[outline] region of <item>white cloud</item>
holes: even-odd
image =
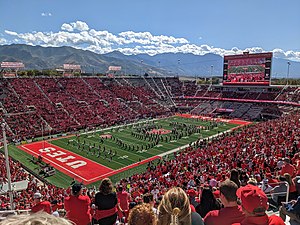
[[[13,31],[5,30],[5,33],[9,35],[16,36],[18,36],[18,33]]]
[[[7,43],[7,40],[4,38],[0,38],[0,45],[3,45]]]
[[[42,15],[41,16],[45,17],[50,16],[48,17],[52,16],[52,13],[48,12],[44,12],[40,14]]]
[[[70,24],[73,26],[74,30],[84,31],[89,30],[89,26],[84,22],[80,21],[77,21]]]
[[[225,49],[207,45],[206,44],[198,45],[191,43],[186,39],[182,37],[177,37],[161,35],[154,35],[149,32],[142,32],[126,31],[116,34],[111,33],[106,30],[100,30],[90,29],[87,23],[80,21],[62,24],[60,32],[38,32],[18,33],[14,31],[5,30],[5,34],[14,37],[13,43],[23,43],[31,45],[52,46],[71,46],[80,49],[88,50],[102,54],[117,50],[127,55],[145,53],[151,55],[163,53],[192,53],[196,55],[203,55],[208,53],[212,53],[220,55],[240,54],[245,51],[249,51],[251,53],[259,53],[268,51],[260,47],[251,47],[244,49],[239,49],[238,47],[234,47],[231,49]],[[300,61],[300,52],[289,50],[288,52],[278,48],[273,50],[274,57],[282,58],[292,60]],[[0,44],[9,43],[6,39],[0,37]]]
[[[125,38],[125,43],[129,44],[130,43],[150,44],[155,44],[157,45],[161,43],[176,44],[181,44],[190,43],[184,38],[177,38],[170,36],[161,35],[157,36],[153,36],[150,32],[139,32],[127,31],[125,32],[118,33],[120,34],[118,35],[124,38]]]
[[[61,26],[61,30],[65,30],[71,32],[74,30],[72,26],[69,24],[65,23]]]

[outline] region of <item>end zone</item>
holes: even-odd
[[[36,157],[41,156],[43,161],[51,164],[51,166],[77,180],[81,181],[85,184],[90,184],[94,178],[99,176],[99,174],[105,174],[114,170],[94,162],[88,159],[69,151],[54,145],[47,142],[37,142],[18,146],[18,148]]]
[[[76,154],[72,152],[47,142],[40,141],[40,142],[31,143],[18,146],[17,147],[33,156],[37,157],[41,156],[44,162],[48,163],[56,169],[79,181],[80,181],[87,185],[102,179],[116,174],[127,170],[146,163],[153,160],[160,158],[159,156],[155,156],[141,161],[125,167],[115,170],[112,169]]]

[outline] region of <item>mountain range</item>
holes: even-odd
[[[38,70],[62,68],[63,63],[76,64],[80,64],[83,71],[87,73],[106,73],[109,66],[122,66],[121,74],[128,74],[144,75],[146,73],[150,75],[157,75],[196,76],[200,77],[209,76],[221,76],[223,68],[223,57],[215,54],[196,55],[189,53],[165,53],[152,56],[146,54],[130,55],[125,55],[120,52],[115,51],[105,54],[97,54],[93,52],[65,46],[63,47],[45,47],[20,44],[14,44],[10,45],[4,45],[0,46],[0,62],[7,61],[22,61],[25,65],[25,69],[36,69]],[[272,68],[272,77],[281,78],[287,76],[288,70],[288,60],[273,57]],[[290,61],[289,74],[289,78],[300,78],[300,62]]]

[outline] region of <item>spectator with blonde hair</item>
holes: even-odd
[[[136,206],[130,211],[128,219],[128,225],[156,225],[157,223],[157,219],[155,214],[153,210],[151,205],[147,203],[144,203]]]
[[[293,200],[297,199],[297,191],[296,186],[293,179],[292,179],[290,174],[289,173],[285,173],[284,176],[289,185],[289,198],[290,200],[295,199]]]
[[[4,220],[0,222],[0,225],[16,225],[14,224],[23,225],[70,225],[74,225],[68,220],[63,218],[57,217],[54,216],[42,211],[32,214],[23,214],[11,216],[8,217]]]
[[[187,195],[182,189],[178,187],[174,187],[165,193],[161,202],[158,208],[158,225],[200,225],[204,224],[202,219],[199,214],[195,212],[191,212],[191,208],[189,200]]]

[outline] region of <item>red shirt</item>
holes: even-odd
[[[81,196],[74,196],[66,197],[64,202],[66,213],[67,218],[73,222],[77,225],[86,225],[91,222],[90,206],[91,202],[90,198],[87,196],[79,195]]]
[[[52,205],[52,210],[53,212],[57,210],[58,209],[63,209],[63,204],[61,203],[56,204]]]
[[[121,191],[123,192],[118,192],[117,195],[118,201],[120,204],[120,208],[121,206],[122,210],[128,210],[129,208],[129,203],[130,197],[129,193],[125,192],[127,191]]]
[[[295,172],[295,167],[292,165],[288,163],[288,164],[282,166],[281,173],[279,174],[284,175],[286,173],[288,173],[292,176],[290,177],[294,177],[296,170]]]
[[[204,221],[205,225],[213,225],[217,224],[224,225],[230,225],[233,223],[237,223],[242,221],[245,217],[244,213],[242,212],[242,208],[239,206],[236,206],[232,207],[226,207],[219,210],[215,210],[208,212],[204,219]]]
[[[236,223],[231,225],[285,225],[284,221],[279,216],[273,215],[268,217],[267,215],[263,215],[265,216],[255,217],[247,217],[240,223]]]
[[[51,203],[48,201],[43,201],[36,204],[36,205],[32,207],[31,212],[35,213],[40,211],[44,211],[50,214],[51,214]]]

